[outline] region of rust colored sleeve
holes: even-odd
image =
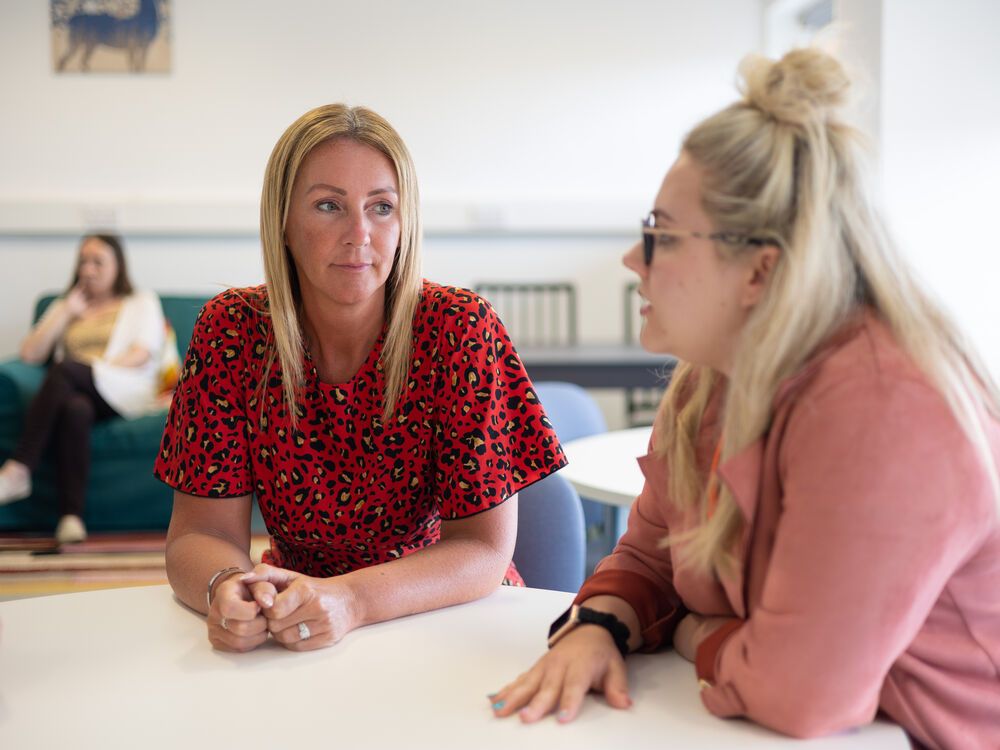
[[[653,581],[633,571],[612,569],[597,572],[585,581],[573,602],[579,604],[594,596],[603,595],[617,596],[630,604],[638,616],[643,641],[640,651],[649,652],[671,644],[674,630],[686,612],[674,593],[661,591]]]
[[[719,627],[700,643],[696,651],[695,667],[698,680],[704,680],[713,686],[715,682],[716,666],[718,654],[726,640],[739,628],[743,625],[744,620],[735,620]]]

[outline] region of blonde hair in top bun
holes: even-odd
[[[785,124],[803,126],[833,118],[847,102],[850,81],[840,63],[834,57],[809,49],[800,49],[790,52],[778,63],[756,55],[749,56],[741,62],[740,71],[743,82],[741,89],[745,103],[776,120]]]
[[[859,159],[860,134],[841,119],[840,110],[846,103],[850,82],[840,63],[829,54],[809,48],[792,51],[777,61],[752,56],[741,64],[742,99],[697,125],[684,140],[683,150],[705,169],[702,203],[716,231],[766,239],[782,250],[767,289],[742,332],[725,396],[722,457],[731,456],[760,438],[769,427],[775,390],[861,305],[869,305],[886,322],[901,345],[943,395],[989,472],[999,499],[997,472],[986,437],[985,415],[1000,415],[1000,396],[986,368],[939,307],[925,294],[887,237],[867,195]],[[718,374],[709,369],[682,363],[676,371],[658,415],[658,449],[671,464],[669,496],[681,507],[705,506],[706,478],[696,466],[694,445],[703,412]],[[723,486],[715,513],[687,536],[668,538],[665,543],[682,545],[685,559],[697,569],[722,571],[732,565],[731,551],[743,526],[742,515]],[[734,257],[746,249],[718,243],[715,250],[725,257]]]

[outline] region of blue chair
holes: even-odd
[[[541,381],[534,384],[535,392],[558,435],[560,441],[565,442],[607,431],[608,427],[600,408],[588,392],[576,384],[551,381]],[[591,570],[598,561],[610,552],[615,540],[611,539],[612,511],[606,504],[582,499],[584,529],[583,534],[585,548],[583,572]],[[523,493],[522,494],[519,528],[526,526],[530,521],[525,515]],[[525,577],[525,582],[530,586],[536,585]],[[573,524],[574,520],[570,519],[566,523]]]
[[[579,496],[571,484],[556,472],[520,491],[518,498],[518,529],[513,561],[526,584],[530,587],[571,592],[578,591],[583,582],[586,558],[586,542],[583,512]]]
[[[606,432],[607,427],[603,414],[597,404],[585,389],[571,382],[534,382],[534,389],[549,419],[552,423],[561,442],[567,442],[591,435]]]
[[[580,386],[569,382],[535,382],[534,389],[561,442],[568,442],[576,439],[606,432],[607,426],[603,414],[594,399]],[[607,505],[583,498],[582,502],[588,538],[592,540],[604,536],[610,537],[609,509]]]

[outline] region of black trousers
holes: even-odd
[[[67,359],[51,366],[40,389],[28,407],[23,433],[12,457],[34,471],[40,464],[44,451],[51,443],[54,447],[57,472],[56,482],[60,515],[72,514],[83,517],[85,492],[91,459],[91,428],[97,422],[119,415],[100,395],[95,388],[91,366]]]

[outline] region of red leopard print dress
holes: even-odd
[[[227,291],[207,302],[199,317],[168,418],[154,474],[174,489],[193,496],[223,498],[255,494],[272,540],[269,562],[310,575],[328,577],[399,558],[439,541],[441,520],[464,519],[504,502],[508,497],[566,464],[565,456],[501,321],[487,302],[470,292],[425,281],[415,315],[410,375],[390,422],[382,424],[383,373],[379,362],[385,331],[360,369],[349,382],[333,385],[320,381],[308,353],[304,361],[305,388],[296,405],[298,424],[293,430],[282,394],[280,365],[275,362],[262,389],[270,327],[266,286]],[[506,582],[524,585],[512,564]]]

